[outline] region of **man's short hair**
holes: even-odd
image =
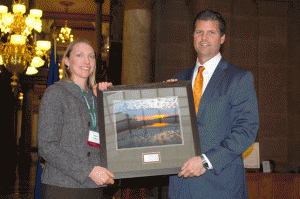
[[[193,27],[194,27],[194,31],[193,32],[195,31],[197,21],[203,20],[206,21],[210,20],[215,21],[216,19],[219,23],[219,28],[221,37],[222,36],[225,34],[226,26],[225,20],[224,19],[220,13],[214,11],[204,10],[197,14],[197,15],[194,20]]]

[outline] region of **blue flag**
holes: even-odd
[[[48,76],[47,83],[47,87],[59,81],[59,75],[58,62],[58,58],[56,50],[55,39],[54,39],[51,53],[50,60]],[[42,184],[41,183],[41,176],[43,169],[41,158],[39,158],[37,169],[36,182],[35,187],[35,191],[34,196],[35,194],[35,199],[41,199],[41,188]]]
[[[54,40],[51,53],[50,60],[48,76],[47,83],[47,87],[59,81],[59,75],[58,62],[58,58],[56,50],[55,41],[56,40]]]

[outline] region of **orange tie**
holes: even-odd
[[[194,82],[193,92],[194,98],[195,107],[196,115],[197,115],[199,105],[202,94],[203,80],[203,76],[202,74],[205,69],[203,66],[201,66],[198,68],[198,72],[196,78]]]

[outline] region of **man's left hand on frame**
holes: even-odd
[[[105,89],[106,91],[108,87],[113,85],[112,84],[111,82],[101,82],[93,86],[93,92],[96,97],[97,95],[97,86],[98,88],[98,89],[104,91]]]
[[[182,168],[180,169],[182,170],[178,175],[178,177],[180,177],[184,176],[185,178],[190,177],[198,177],[202,175],[206,172],[206,170],[203,166],[201,158],[198,156],[190,159],[186,162],[184,164]]]

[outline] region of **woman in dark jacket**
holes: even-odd
[[[40,105],[38,128],[38,138],[39,154],[45,161],[45,166],[42,175],[42,198],[102,198],[102,191],[101,187],[114,183],[113,174],[105,168],[99,166],[100,162],[99,137],[99,129],[97,115],[97,102],[96,98],[93,94],[97,86],[95,83],[95,74],[96,62],[94,49],[88,40],[76,40],[70,44],[65,53],[62,61],[63,73],[63,77],[61,81],[48,87],[46,90]],[[105,90],[111,83],[98,83],[99,89]]]

